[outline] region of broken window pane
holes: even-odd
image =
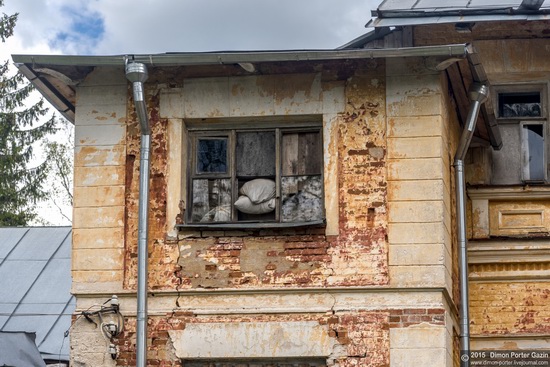
[[[524,180],[533,181],[544,181],[545,177],[544,150],[544,124],[525,124],[523,127],[523,140],[524,162]]]
[[[283,177],[281,183],[282,197],[281,220],[284,222],[307,222],[322,219],[322,186],[321,175],[315,176],[307,176]]]
[[[237,137],[236,154],[237,176],[244,177],[275,176],[275,131],[268,132],[256,132],[238,133]]]
[[[317,126],[299,128],[290,126],[286,128],[273,128],[249,129],[245,127],[220,131],[198,130],[190,134],[190,147],[194,149],[192,162],[189,168],[187,219],[188,223],[288,222],[311,222],[320,220],[324,217],[323,200],[323,149],[321,132]],[[270,190],[245,190],[246,186],[255,187],[259,183],[265,184]],[[263,198],[264,193],[270,197]]]
[[[282,174],[286,176],[289,175],[303,175],[320,174],[322,165],[322,144],[319,132],[303,132],[299,133],[294,133],[284,134],[282,138]]]
[[[191,216],[193,222],[225,222],[231,220],[231,183],[230,179],[194,179],[192,187],[192,212]]]
[[[499,94],[499,116],[503,118],[528,117],[540,117],[542,113],[541,110],[541,101],[539,92],[527,92],[525,93],[503,93]]]
[[[198,139],[197,146],[197,173],[227,173],[227,138],[206,138],[204,139]]]

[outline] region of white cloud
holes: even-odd
[[[175,1],[162,0],[158,2],[142,1],[137,7],[132,0],[120,0],[116,2],[108,0],[100,0],[97,10],[105,16],[106,38],[98,44],[99,53],[154,53],[163,52],[276,49],[334,48],[365,32],[364,23],[369,19],[373,1],[355,0],[340,1],[334,0],[279,0],[273,1],[241,0],[197,0]],[[350,19],[359,14],[364,19],[360,22]]]
[[[365,32],[364,25],[370,17],[370,10],[377,6],[378,1],[366,0],[195,0],[5,0],[5,6],[1,10],[6,13],[20,12],[14,38],[7,46],[11,53],[29,53],[72,54],[77,53],[108,54],[235,50],[333,48],[341,45]],[[93,19],[103,23],[105,32],[99,40],[85,33],[85,27]],[[82,26],[79,32],[74,32],[80,21]],[[65,40],[58,38],[64,34]]]
[[[0,12],[8,14],[19,13],[15,34],[5,44],[0,43],[0,60],[9,59],[11,54],[118,54],[211,51],[293,49],[328,49],[337,47],[366,32],[364,25],[370,18],[370,10],[376,8],[380,0],[56,0],[5,0]],[[52,203],[46,203],[39,209],[42,216],[49,219],[52,224],[67,224]]]

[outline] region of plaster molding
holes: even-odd
[[[183,312],[201,316],[216,315],[270,314],[314,314],[398,309],[439,308],[446,308],[451,315],[456,315],[457,311],[456,307],[445,288],[433,288],[411,289],[395,288],[387,289],[360,288],[351,289],[342,288],[329,290],[321,288],[309,288],[311,289],[229,290],[209,290],[203,291],[191,290],[178,292],[170,291],[149,293],[148,301],[149,314],[163,316],[167,314]],[[77,312],[88,309],[94,305],[103,303],[112,294],[77,294]],[[136,292],[117,294],[120,301],[121,312],[126,316],[135,316],[136,304]]]
[[[472,200],[535,200],[550,199],[550,187],[544,186],[509,186],[505,187],[491,186],[485,187],[469,187],[467,190],[468,197]]]
[[[469,241],[468,250],[469,264],[482,264],[505,263],[531,263],[550,262],[550,240],[540,240],[527,239],[523,240],[482,241]]]

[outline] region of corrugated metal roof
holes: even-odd
[[[530,8],[521,0],[504,0],[498,1],[490,0],[384,0],[372,14],[375,18],[367,24],[367,26],[380,27],[446,23],[495,21],[510,20],[548,20],[550,16],[550,0],[544,0],[539,8]]]
[[[469,11],[480,11],[487,12],[499,9],[507,11],[513,11],[519,9],[523,0],[502,0],[498,1],[492,0],[447,0],[443,1],[439,0],[384,0],[378,8],[378,11],[385,12],[397,11],[402,12],[422,11],[427,12],[452,11],[458,10]],[[550,0],[545,0],[540,7],[541,10],[550,8]]]
[[[20,331],[36,333],[36,344],[44,359],[69,360],[69,341],[64,339],[64,332],[70,328],[72,314],[75,308],[75,298],[70,294],[71,280],[71,227],[48,227],[8,228],[0,228],[0,331]]]

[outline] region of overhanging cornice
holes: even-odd
[[[96,67],[114,67],[122,69],[127,61],[139,62],[151,67],[171,67],[184,66],[189,67],[205,65],[229,65],[294,62],[344,60],[407,57],[441,57],[465,59],[472,51],[472,46],[468,44],[451,44],[447,45],[378,49],[301,50],[271,51],[202,52],[198,53],[177,53],[99,56],[61,55],[12,55],[13,61],[18,68],[34,85],[47,100],[63,115],[70,121],[74,123],[75,115],[75,92],[74,87],[82,80]]]

